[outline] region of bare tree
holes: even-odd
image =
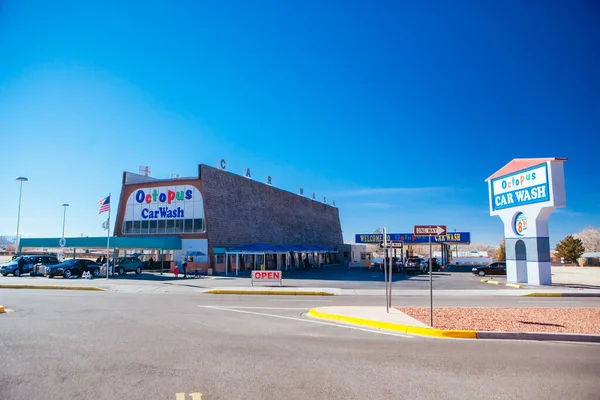
[[[574,235],[575,238],[580,239],[584,247],[586,252],[600,252],[600,228],[595,228],[590,226],[586,228],[582,231]]]

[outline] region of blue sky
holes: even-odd
[[[28,236],[61,236],[63,203],[71,204],[67,212],[66,236],[103,235],[97,201],[110,192],[118,199],[123,170],[137,172],[139,165],[150,165],[154,177],[194,176],[199,162],[215,166],[220,158],[228,159],[229,170],[241,174],[247,166],[258,181],[271,174],[274,186],[294,192],[300,187],[337,202],[345,241],[383,226],[394,232],[410,232],[414,224],[446,224],[450,230],[471,231],[473,241],[498,244],[503,228],[498,217],[489,217],[486,178],[514,157],[566,157],[567,208],[555,212],[550,219],[551,243],[590,225],[600,226],[600,175],[593,163],[598,151],[600,124],[600,9],[596,1],[422,2],[388,1],[188,1],[174,2],[136,1],[0,1],[0,138],[4,163],[0,169],[0,234],[15,235],[19,190],[15,176],[25,176],[20,232]]]

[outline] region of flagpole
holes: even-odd
[[[108,219],[107,228],[107,259],[106,276],[106,280],[110,279],[109,278],[110,258],[110,222],[111,204],[110,200],[111,194],[110,192],[108,197],[109,201]]]

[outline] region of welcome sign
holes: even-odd
[[[492,210],[498,210],[521,206],[550,200],[550,193],[547,164],[543,164],[538,166],[523,170],[512,174],[497,178],[491,180],[491,190]]]

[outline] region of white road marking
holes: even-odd
[[[333,326],[343,328],[356,330],[385,335],[394,336],[412,339],[414,337],[409,335],[372,329],[358,327],[347,325],[333,323],[311,319],[293,317],[271,314],[249,311],[238,309],[216,306],[199,306],[199,307],[223,311],[227,311],[255,315],[284,319],[317,324]]]

